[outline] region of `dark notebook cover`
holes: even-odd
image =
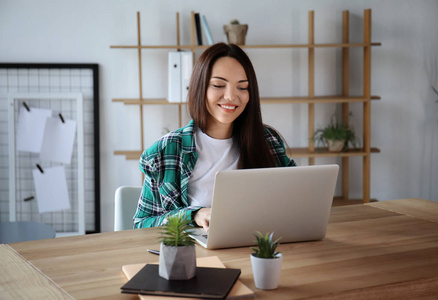
[[[241,271],[240,269],[196,267],[196,276],[189,280],[167,280],[159,276],[158,271],[159,266],[154,264],[146,264],[134,277],[121,287],[123,293],[170,296],[205,298],[214,298],[218,299],[226,297],[240,275]]]

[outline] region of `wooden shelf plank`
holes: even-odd
[[[137,48],[144,49],[184,49],[203,48],[208,46],[202,46],[182,45],[143,45],[139,46],[135,45],[113,45],[109,48],[116,49],[139,49]]]
[[[342,96],[321,96],[309,97],[303,96],[305,97],[261,97],[261,103],[266,104],[272,104],[295,103],[345,103],[362,102],[366,102],[368,99],[361,96],[348,96],[350,97]],[[380,100],[380,96],[372,96],[370,100]]]
[[[330,152],[325,148],[316,148],[315,152],[310,152],[308,148],[287,148],[287,154],[289,157],[296,158],[321,157],[344,157],[365,156],[366,154],[363,149],[350,149],[344,152]],[[143,151],[139,150],[117,150],[119,151],[114,151],[114,155],[123,155],[129,160],[138,160],[140,157]],[[380,153],[380,149],[376,148],[371,148],[371,153]]]
[[[141,155],[144,152],[140,150],[121,150],[119,151],[114,151],[114,155],[124,155],[126,160],[139,160]]]
[[[356,47],[377,46],[381,46],[381,42],[374,42],[372,43],[343,43],[309,44],[293,44],[255,45],[238,45],[242,48],[251,49],[256,49],[295,48],[347,48]],[[110,48],[115,49],[178,49],[186,49],[190,50],[195,49],[205,49],[209,47],[208,45],[139,45],[111,45]]]
[[[130,98],[126,98],[124,99],[114,99],[111,101],[116,102],[121,102],[125,104],[126,105],[183,105],[188,103],[186,102],[172,102],[166,101],[168,100],[164,98],[146,99],[142,99],[134,98],[128,99]]]
[[[361,96],[353,96],[349,97],[341,96],[333,96],[301,97],[261,97],[261,104],[277,104],[300,103],[345,103],[362,102],[366,102],[368,99]],[[188,103],[186,102],[177,103],[173,102],[168,102],[167,99],[163,98],[137,99],[139,98],[125,98],[123,99],[113,99],[112,102],[121,102],[127,105],[183,105]],[[370,100],[380,100],[380,96],[372,96]]]
[[[259,49],[274,48],[348,48],[353,47],[376,46],[381,46],[381,43],[377,42],[373,43],[343,43],[309,44],[294,44],[262,45],[240,45],[240,47],[245,48],[252,49],[256,49],[261,48]]]
[[[316,148],[314,152],[310,152],[308,148],[287,148],[287,156],[294,158],[325,157],[346,157],[365,156],[368,154],[362,149],[350,149],[346,151],[342,152],[330,152],[325,148]],[[380,153],[380,149],[376,148],[371,148],[371,153]]]

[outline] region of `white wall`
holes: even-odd
[[[380,200],[419,197],[438,201],[438,131],[438,96],[432,93],[430,70],[435,72],[435,86],[438,86],[438,37],[436,33],[438,26],[438,0],[376,0],[372,1],[322,0],[299,1],[225,0],[219,1],[185,0],[118,1],[114,0],[0,0],[0,62],[31,62],[98,63],[100,67],[100,121],[102,230],[111,231],[113,227],[113,202],[115,188],[122,185],[141,185],[141,175],[136,161],[127,161],[122,157],[113,155],[114,150],[137,149],[139,145],[138,108],[111,102],[111,98],[138,97],[137,55],[135,50],[110,49],[110,45],[132,45],[136,43],[136,11],[141,13],[142,43],[154,45],[174,44],[176,40],[175,12],[179,11],[182,29],[182,44],[190,44],[189,27],[190,11],[195,10],[206,15],[215,41],[226,41],[221,27],[235,17],[249,25],[247,44],[307,43],[307,12],[315,9],[316,43],[340,42],[342,10],[349,10],[351,26],[350,42],[361,42],[363,37],[362,24],[363,9],[372,8],[372,40],[383,44],[372,49],[372,94],[381,96],[383,100],[372,103],[372,146],[381,148],[381,154],[372,154],[371,173],[371,197]],[[247,50],[256,68],[262,96],[307,95],[307,50]],[[263,105],[264,121],[274,126],[283,134],[290,146],[306,146],[307,128],[306,105]],[[162,50],[144,50],[143,55],[144,97],[167,97],[167,52]],[[316,94],[340,94],[340,51],[332,49],[317,49]],[[177,128],[177,111],[175,107],[147,106],[145,114],[145,142],[147,147],[160,136],[164,127]],[[351,54],[351,93],[361,94],[362,52],[355,48]],[[351,161],[351,198],[360,198],[362,194],[361,158],[356,158]],[[317,105],[317,126],[322,125],[337,109],[331,105]],[[361,127],[361,105],[352,105],[353,123]],[[334,162],[338,160],[320,159],[316,163]],[[301,164],[306,164],[306,160],[297,160]]]

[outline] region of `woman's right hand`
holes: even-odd
[[[211,213],[211,208],[202,208],[196,212],[194,216],[194,220],[198,226],[203,227],[204,230],[208,232],[210,219]]]

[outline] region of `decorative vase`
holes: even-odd
[[[332,152],[341,152],[344,147],[345,142],[342,140],[327,140],[328,148],[329,151]]]
[[[264,290],[268,290],[275,289],[278,287],[283,257],[281,253],[277,253],[275,258],[260,258],[255,256],[251,253],[251,263],[253,272],[254,280],[256,288]]]
[[[160,246],[159,269],[159,276],[164,278],[168,280],[187,280],[193,278],[196,274],[196,253],[194,245],[190,246],[166,246],[162,242]]]
[[[224,31],[227,36],[228,42],[230,44],[245,45],[245,41],[246,35],[248,29],[248,25],[246,24],[242,24],[234,25],[228,24],[230,25],[224,25]]]

